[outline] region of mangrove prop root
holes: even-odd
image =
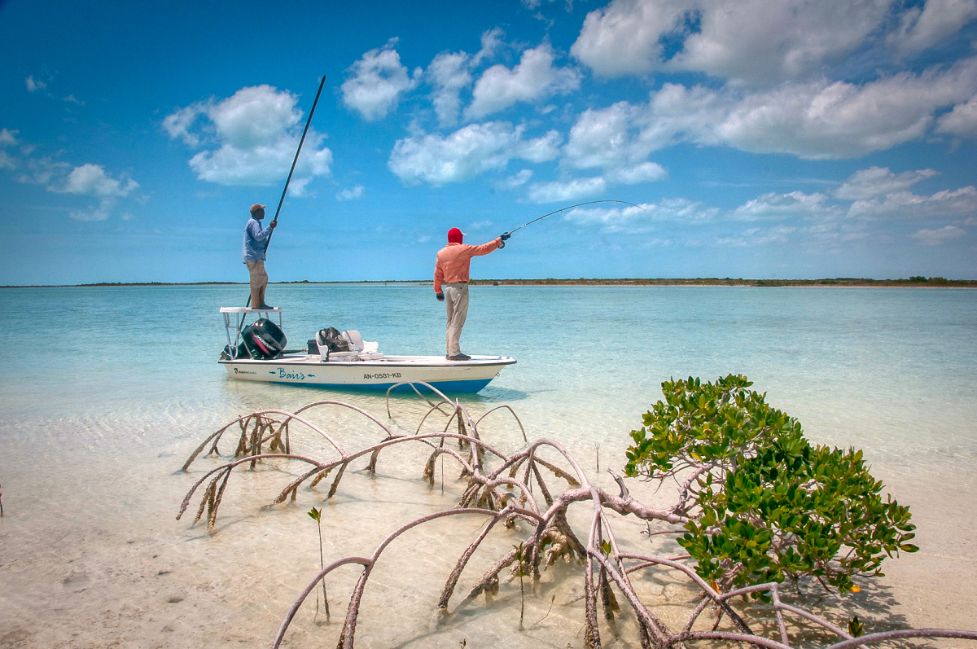
[[[558,561],[581,566],[584,590],[584,645],[594,648],[602,646],[601,629],[614,626],[626,611],[637,620],[637,644],[658,649],[689,646],[702,641],[791,649],[790,630],[818,628],[832,649],[845,649],[913,638],[947,638],[977,641],[977,631],[941,629],[902,629],[857,636],[808,610],[782,601],[778,582],[731,589],[731,578],[709,583],[698,575],[688,555],[664,556],[621,551],[616,538],[615,517],[632,517],[646,524],[648,539],[681,533],[694,514],[688,507],[703,470],[690,463],[681,477],[679,467],[665,475],[679,486],[677,499],[667,508],[652,508],[633,497],[622,478],[612,474],[617,487],[612,493],[594,485],[573,456],[558,441],[543,439],[529,440],[521,420],[509,406],[497,406],[475,418],[460,401],[453,401],[430,384],[398,384],[387,392],[387,416],[392,421],[392,389],[406,386],[429,407],[414,431],[403,434],[361,409],[338,401],[318,401],[293,413],[267,409],[236,418],[206,437],[182,466],[185,472],[203,454],[221,457],[219,443],[229,430],[238,434],[232,459],[205,472],[191,487],[181,503],[178,520],[197,497],[195,523],[206,516],[208,530],[213,532],[233,471],[245,465],[254,470],[260,463],[298,463],[305,467],[280,490],[275,504],[296,500],[300,488],[313,489],[330,475],[334,476],[325,499],[335,496],[350,465],[361,460],[374,476],[382,453],[394,453],[404,444],[430,447],[420,471],[420,479],[433,486],[437,459],[452,461],[461,469],[455,506],[408,521],[384,538],[370,557],[350,556],[337,559],[319,571],[287,611],[272,645],[278,649],[304,600],[337,569],[350,565],[359,566],[361,571],[350,594],[337,646],[353,648],[360,609],[374,567],[383,557],[384,550],[415,527],[453,516],[481,516],[489,518],[454,562],[435,604],[445,614],[468,566],[490,536],[513,535],[518,539],[475,582],[458,606],[472,606],[479,595],[498,592],[501,572],[509,567],[518,578],[521,600],[524,606],[523,577],[540,580],[545,569]],[[647,571],[653,579],[668,572],[681,575],[697,593],[683,624],[672,630],[651,610],[660,601],[647,601],[632,582],[632,576]],[[383,439],[349,451],[308,417],[326,407],[348,409],[360,415]],[[508,412],[517,422],[525,447],[505,454],[483,440],[482,426],[490,413]],[[760,608],[772,617],[775,639],[755,632],[733,599],[761,595],[768,604]],[[297,425],[304,433],[326,441],[327,457],[293,453]],[[586,540],[569,522],[567,511],[575,503],[591,504]],[[436,412],[446,419],[441,431],[422,432],[425,421]],[[717,614],[711,625],[701,615],[711,609]],[[544,449],[558,461],[542,459],[539,454]]]

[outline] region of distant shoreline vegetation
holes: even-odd
[[[805,279],[688,278],[574,278],[480,279],[470,281],[472,285],[485,286],[737,286],[760,287],[930,287],[977,288],[977,279],[948,279],[941,277],[913,276],[903,279],[839,278]],[[207,281],[203,282],[103,282],[68,285],[5,285],[0,288],[59,288],[72,287],[85,288],[108,287],[223,286],[247,286],[246,282]],[[277,285],[315,284],[332,285],[429,285],[431,280],[368,280],[322,281],[298,280],[300,281],[272,282]]]

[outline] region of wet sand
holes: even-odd
[[[319,551],[315,525],[305,512],[321,505],[326,562],[344,555],[367,555],[386,534],[411,518],[453,506],[458,487],[454,470],[447,470],[446,496],[420,478],[426,452],[412,449],[382,458],[377,479],[357,470],[347,475],[336,497],[324,504],[325,483],[314,491],[300,490],[297,503],[266,508],[296,468],[272,466],[236,473],[230,481],[215,534],[209,534],[204,524],[174,518],[186,489],[219,460],[202,458],[185,474],[177,470],[195,445],[235,413],[199,418],[172,412],[161,418],[149,412],[114,417],[39,421],[21,434],[50,436],[50,444],[13,443],[6,423],[5,453],[22,461],[15,466],[4,463],[1,479],[5,515],[0,523],[0,648],[269,646],[288,607],[319,567]],[[447,616],[439,615],[435,604],[451,563],[480,529],[481,520],[455,518],[418,528],[393,545],[373,575],[357,630],[359,647],[467,646],[550,647],[583,646],[582,572],[562,566],[549,570],[526,602],[525,629],[519,630],[519,582],[504,580],[499,595],[457,608],[464,590],[494,559],[520,540],[513,530],[495,532],[468,570]],[[977,524],[972,473],[947,467],[876,462],[873,470],[899,499],[912,505],[921,552],[887,561],[885,578],[867,584],[863,592],[847,599],[871,629],[907,626],[975,627],[977,567],[972,530]],[[288,633],[286,647],[308,647],[334,643],[340,631],[344,601],[359,571],[350,566],[328,580],[332,617],[328,624],[311,599],[300,612]],[[689,593],[675,580],[648,577],[640,587],[662,618],[679,624]],[[580,443],[570,445],[586,471],[608,487],[607,467],[623,465],[623,445],[605,439],[599,449]],[[318,419],[350,444],[377,437],[376,432],[345,417]],[[511,452],[522,446],[517,428],[502,419],[484,426],[486,435]],[[602,629],[606,646],[637,646],[632,619]],[[636,549],[648,550],[639,521],[617,520],[619,537]],[[542,426],[538,415],[523,413],[532,437]],[[310,453],[327,454],[320,441],[306,438],[302,443]],[[655,499],[645,483],[631,483],[636,496]],[[835,598],[816,597],[811,603],[837,611]],[[405,420],[416,421],[422,408],[405,405]],[[297,407],[308,392],[298,391],[286,406]]]

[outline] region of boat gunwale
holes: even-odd
[[[290,365],[325,367],[374,367],[393,368],[397,367],[414,368],[422,367],[443,368],[484,367],[513,365],[518,361],[514,358],[510,357],[473,358],[466,361],[451,361],[435,356],[421,356],[413,357],[397,356],[391,357],[396,359],[411,358],[418,358],[416,362],[400,360],[394,361],[389,361],[382,359],[360,360],[324,361],[313,356],[293,356],[274,359],[254,359],[248,358],[226,359],[218,359],[219,363],[223,365]],[[434,359],[434,362],[425,359]]]

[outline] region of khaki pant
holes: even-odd
[[[442,285],[445,301],[447,317],[446,342],[446,356],[454,356],[460,354],[460,336],[467,317],[469,299],[467,283],[446,283]]]
[[[263,260],[258,260],[252,261],[250,260],[246,262],[250,273],[250,287],[251,291],[250,304],[250,308],[257,308],[265,305],[265,292],[268,282],[268,277]]]

